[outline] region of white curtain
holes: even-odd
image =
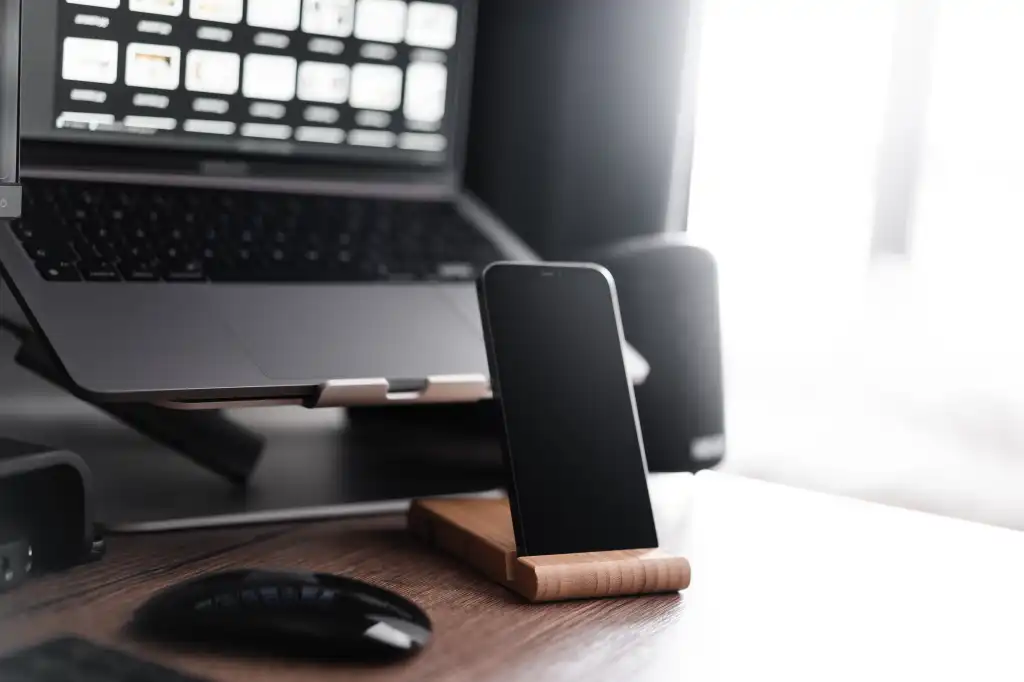
[[[824,318],[836,310],[836,296],[849,296],[849,286],[861,276],[867,259],[874,205],[875,168],[887,90],[894,13],[891,2],[858,0],[705,0],[697,98],[696,132],[689,229],[695,239],[711,248],[719,258],[730,323],[740,325],[736,334],[757,331],[771,335],[764,340],[789,345],[793,341],[779,325],[780,315],[794,323],[808,315]]]
[[[1024,527],[1019,483],[1024,477],[1024,99],[1024,3],[1011,0],[939,0],[934,20],[919,27],[928,34],[921,92],[921,115],[906,132],[922,139],[918,168],[908,188],[880,183],[895,136],[884,134],[891,113],[894,57],[905,47],[907,4],[929,0],[704,0],[689,230],[694,239],[717,254],[721,270],[731,451],[734,469],[944,512],[961,500],[974,518]],[[871,257],[879,192],[905,192],[910,240],[904,256]]]

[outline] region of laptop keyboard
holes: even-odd
[[[500,258],[500,253],[479,231],[462,218],[451,203],[310,196],[42,180],[29,180],[24,183],[23,219],[11,223],[14,233],[44,278],[52,281],[219,282],[465,281],[474,279],[484,265]]]

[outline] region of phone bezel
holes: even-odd
[[[500,403],[502,397],[500,375],[495,349],[491,321],[492,308],[488,296],[489,278],[498,270],[512,269],[534,277],[559,277],[566,273],[581,270],[588,270],[601,275],[608,287],[608,293],[614,314],[619,346],[625,347],[624,331],[614,278],[605,267],[592,263],[568,262],[553,262],[529,263],[500,261],[488,265],[477,280],[478,297],[493,397]],[[505,411],[500,409],[500,438],[503,462],[508,482],[509,503],[518,556],[532,556],[524,521],[520,511],[520,486],[517,479]],[[624,382],[629,396],[637,438],[638,451],[641,457],[645,476],[648,469],[646,456],[633,385],[624,371]],[[657,546],[657,533],[654,527],[655,546]]]

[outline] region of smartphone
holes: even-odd
[[[613,279],[607,270],[597,265],[496,263],[486,268],[477,282],[493,391],[501,409],[503,428],[502,441],[518,555],[544,555],[658,547],[646,476],[646,463],[632,385],[625,370],[623,333]]]

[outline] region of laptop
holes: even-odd
[[[295,402],[313,406],[479,400],[491,393],[473,280],[482,267],[495,260],[532,260],[536,255],[461,185],[474,43],[476,0],[30,0],[23,9],[22,113],[23,219],[0,226],[0,263],[11,289],[72,382],[95,400],[155,402],[180,407],[212,407],[243,402]],[[642,359],[627,350],[636,377],[647,372]]]

